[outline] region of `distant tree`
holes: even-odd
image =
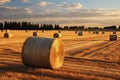
[[[69,30],[69,27],[68,26],[64,26],[63,30],[64,29],[65,30]]]
[[[4,23],[4,28],[5,30],[8,29],[8,22],[6,20]]]
[[[48,31],[49,30],[53,30],[54,29],[52,24],[49,24],[48,28],[49,27]]]
[[[117,29],[116,25],[114,25],[110,26],[104,27],[104,30],[108,30],[112,31],[113,30],[117,30]]]
[[[23,31],[24,30],[29,30],[29,27],[30,23],[24,22],[22,22]]]
[[[4,28],[3,23],[0,23],[0,30],[3,30]]]
[[[70,25],[69,30],[84,30],[85,27],[83,26],[71,26]]]
[[[101,29],[98,27],[89,27],[85,30],[92,31],[96,31],[97,29],[97,31]]]
[[[17,30],[22,30],[22,27],[20,22],[18,22],[17,25]]]
[[[78,26],[79,31],[80,30],[84,30],[85,27],[83,26]]]
[[[57,24],[55,24],[54,30],[58,30],[61,29],[59,25]]]
[[[70,25],[69,30],[78,30],[78,27],[76,26],[71,26]]]

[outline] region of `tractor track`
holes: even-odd
[[[96,42],[93,41],[91,42],[85,42],[80,44],[76,43],[73,45],[73,44],[69,46],[66,46],[65,49],[65,54],[67,54],[71,56],[75,56],[77,54],[82,54],[80,53],[84,52],[84,50],[88,50],[95,47],[96,49],[90,52],[91,53],[95,52],[104,48],[115,43],[116,42],[102,41],[94,41]]]
[[[72,41],[64,41],[66,42],[64,48],[65,46],[65,58],[63,66],[60,68],[55,70],[45,69],[36,69],[36,70],[29,68],[31,69],[27,70],[28,69],[24,68],[21,59],[21,52],[16,52],[15,50],[15,54],[12,50],[7,53],[8,54],[1,53],[0,56],[0,64],[11,65],[11,66],[3,67],[0,67],[2,71],[6,70],[11,71],[13,71],[12,70],[17,72],[17,71],[23,73],[25,72],[22,68],[23,68],[26,69],[26,73],[28,73],[36,75],[41,75],[56,78],[63,79],[68,78],[72,78],[70,77],[73,75],[69,74],[71,73],[78,76],[79,75],[83,74],[84,75],[88,75],[93,76],[93,75],[98,77],[109,78],[119,80],[120,78],[120,64],[119,62],[103,60],[91,59],[84,58],[84,57],[92,54],[102,50],[111,45],[114,45],[115,41],[109,42],[111,41],[82,41],[76,40],[76,42]],[[80,78],[76,78],[76,76],[75,75],[74,79],[78,79]],[[64,78],[63,74],[63,72],[66,76]],[[9,67],[10,67],[12,69],[10,70]],[[14,68],[15,67],[17,69],[15,70]],[[1,47],[1,51],[3,50]],[[13,67],[13,65],[15,65],[14,67]],[[93,48],[95,49],[92,49]],[[88,52],[85,52],[86,51]],[[19,69],[20,68],[22,69]]]
[[[94,60],[81,58],[69,57],[65,57],[65,61],[62,68],[58,69],[58,71],[69,72],[67,73],[81,74],[92,75],[99,76],[103,77],[116,79],[120,79],[120,68],[118,70],[118,67],[115,67],[116,65],[120,67],[120,63],[119,65],[117,62],[113,62],[100,60]]]

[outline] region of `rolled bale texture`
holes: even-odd
[[[117,35],[115,34],[111,34],[109,40],[112,41],[117,40]]]
[[[80,30],[78,33],[78,36],[82,36],[83,34],[82,30],[81,32]]]
[[[4,38],[9,38],[14,36],[10,33],[6,32],[5,34],[4,32]]]
[[[24,64],[24,65],[29,66],[41,68],[47,68],[56,69],[62,66],[64,59],[64,50],[63,43],[60,39],[56,38],[56,39],[49,38],[45,38],[39,37],[41,38],[35,37],[29,37],[24,43],[23,47],[22,48],[22,60]]]
[[[53,36],[55,38],[61,38],[63,36],[59,33],[54,33]]]
[[[37,32],[33,32],[33,36],[39,36],[39,33]]]

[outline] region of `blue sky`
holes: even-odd
[[[0,0],[0,22],[7,21],[28,21],[41,24],[60,24],[61,26],[68,25],[77,25],[94,26],[100,26],[100,27],[108,25],[120,25],[119,23],[120,19],[120,0]]]

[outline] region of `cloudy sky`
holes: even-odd
[[[0,22],[7,21],[28,21],[41,24],[59,24],[63,26],[64,25],[77,25],[94,26],[98,26],[115,25],[120,25],[120,0],[0,0]]]

